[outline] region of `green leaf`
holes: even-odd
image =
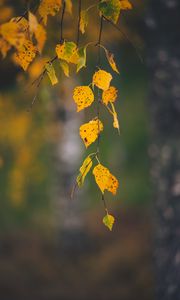
[[[110,231],[112,231],[113,225],[115,221],[115,219],[112,215],[108,214],[103,218],[103,222],[105,226],[109,228]]]
[[[85,178],[87,174],[90,170],[92,166],[92,161],[89,155],[84,161],[82,165],[79,170],[80,172],[76,179],[78,186],[81,187],[83,185]]]
[[[84,67],[86,67],[86,52],[87,46],[86,46],[84,47],[83,47],[79,49],[78,50],[78,58],[77,67],[77,71],[78,73],[80,69]]]
[[[98,6],[100,11],[104,17],[105,17],[109,20],[116,24],[118,20],[120,12],[121,5],[119,0],[102,0],[99,4]]]
[[[47,72],[47,74],[53,86],[54,85],[58,83],[58,79],[57,79],[53,65],[50,63],[46,63],[45,67]]]

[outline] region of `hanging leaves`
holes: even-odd
[[[111,103],[113,118],[113,127],[118,129],[119,135],[120,133],[119,123],[116,111],[113,103],[111,101],[110,105]]]
[[[14,56],[14,61],[19,65],[26,71],[30,63],[32,62],[36,55],[37,49],[32,43],[31,41],[26,40],[21,48],[20,47],[18,51]]]
[[[112,75],[109,73],[103,70],[98,70],[100,71],[95,72],[93,76],[93,82],[92,80],[93,85],[95,85],[99,88],[103,90],[107,90],[109,88],[111,80],[112,80]]]
[[[83,184],[86,176],[90,170],[92,166],[92,160],[89,155],[84,161],[82,165],[79,170],[80,172],[76,179],[78,185],[80,188]]]
[[[98,165],[94,167],[93,171],[94,177],[95,175],[95,180],[100,189],[103,194],[105,190],[107,190],[113,194],[115,195],[117,191],[118,185],[119,185],[118,181],[114,175],[112,175],[108,169],[99,163]]]
[[[114,86],[110,86],[107,90],[103,91],[102,96],[102,100],[105,105],[108,105],[109,102],[115,102],[116,98],[117,100],[117,95],[118,91]]]
[[[42,0],[40,3],[38,10],[38,12],[41,17],[44,24],[45,26],[47,23],[47,19],[48,15],[54,16],[60,9],[62,0]]]
[[[47,74],[53,86],[54,85],[58,83],[58,80],[56,76],[54,68],[52,64],[53,63],[46,63],[45,67],[47,72]]]
[[[66,77],[69,77],[69,66],[65,61],[61,60],[60,61],[60,66],[64,73]]]
[[[119,0],[101,0],[98,6],[101,13],[101,14],[109,20],[116,24],[118,20],[120,12],[121,5]]]
[[[46,32],[42,25],[38,23],[36,16],[30,12],[29,13],[29,30],[31,35],[33,35],[34,33],[37,43],[37,48],[40,53],[42,52],[46,39]]]
[[[112,215],[108,214],[103,218],[103,222],[105,226],[109,228],[109,229],[111,232],[115,221],[115,219]]]
[[[101,121],[100,120],[96,118],[97,119],[91,120],[91,121],[80,126],[80,135],[85,144],[86,148],[94,142],[97,138],[100,133],[103,129],[103,125]]]
[[[88,11],[86,10],[82,10],[80,14],[80,30],[83,35],[85,32],[85,30],[88,24]]]
[[[76,55],[77,51],[77,47],[75,43],[73,42],[66,42],[66,41],[62,44],[60,44],[56,45],[56,51],[58,58],[66,61],[69,63],[69,62],[73,63],[77,63],[77,59]]]
[[[85,108],[90,106],[94,100],[94,95],[90,87],[88,86],[79,86],[75,88],[73,92],[73,98],[75,102],[77,105],[77,110],[78,112]]]
[[[6,42],[7,42],[12,46],[13,46],[17,49],[18,49],[22,48],[26,40],[26,37],[23,31],[20,27],[18,23],[12,22],[7,22],[9,23],[5,23],[0,26],[0,34]]]
[[[115,72],[119,74],[119,71],[116,65],[114,58],[114,54],[109,51],[108,50],[104,48],[106,55],[108,61],[111,67]]]

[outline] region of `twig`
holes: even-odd
[[[104,207],[106,214],[108,214],[108,211],[105,199],[104,194],[102,194],[102,199]]]
[[[138,57],[142,64],[143,62],[144,64],[143,59],[140,53],[139,54],[139,50],[136,46],[130,39],[127,34],[123,31],[121,30],[123,29],[119,28],[119,26],[115,24],[110,20],[104,16],[102,17],[108,22],[121,33],[124,37],[131,45],[136,52],[136,53]]]
[[[66,4],[65,0],[63,0],[62,12],[61,16],[60,27],[60,42],[61,44],[64,40],[63,35],[63,23],[65,10]]]
[[[78,5],[78,20],[77,35],[77,47],[79,44],[80,32],[80,28],[81,14],[81,0],[79,0]]]

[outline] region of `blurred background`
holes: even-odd
[[[88,175],[83,189],[76,192],[73,200],[70,199],[71,190],[83,159],[92,150],[93,146],[86,153],[78,132],[79,125],[95,115],[95,106],[77,114],[72,98],[72,91],[75,86],[90,83],[96,65],[97,47],[89,47],[87,57],[87,68],[81,71],[77,76],[72,69],[72,75],[67,79],[60,73],[58,62],[54,65],[60,81],[53,88],[46,77],[39,88],[37,99],[31,112],[27,112],[36,90],[30,83],[40,74],[43,61],[41,57],[33,61],[26,74],[12,63],[11,55],[0,63],[0,208],[0,295],[3,300],[22,299],[52,299],[70,300],[75,299],[107,299],[116,300],[153,299],[152,227],[152,189],[149,174],[148,148],[149,142],[149,116],[147,98],[147,73],[145,64],[140,61],[135,49],[122,34],[109,24],[103,24],[102,44],[114,54],[121,73],[119,77],[114,73],[113,84],[119,89],[119,96],[116,106],[120,121],[121,133],[120,137],[112,125],[111,116],[102,108],[101,115],[105,128],[100,142],[101,160],[119,180],[120,186],[117,196],[113,198],[108,192],[106,197],[109,210],[116,218],[113,231],[109,232],[102,223],[104,210],[99,191],[92,176]],[[144,30],[142,25],[145,12],[145,4],[140,1],[132,1],[134,10],[122,13],[119,25],[144,57]],[[22,15],[27,6],[27,1],[0,1],[0,22],[4,23],[14,16]],[[48,19],[48,38],[44,52],[47,57],[54,57],[54,46],[59,42],[58,30],[54,30],[59,22],[59,16]],[[89,41],[97,41],[99,21],[96,10],[92,10],[86,36],[80,38],[80,46]],[[76,19],[65,13],[65,22],[64,37],[76,41]],[[101,62],[104,69],[111,71],[102,50]],[[85,9],[94,1],[82,1]],[[73,13],[77,13],[76,0]]]

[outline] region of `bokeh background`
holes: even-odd
[[[55,66],[60,82],[53,88],[46,77],[39,89],[37,100],[31,112],[27,112],[36,89],[30,84],[37,76],[42,64],[41,58],[33,63],[26,74],[13,64],[10,57],[0,61],[0,228],[0,295],[2,300],[23,299],[52,299],[70,300],[75,299],[107,299],[116,300],[153,299],[152,218],[152,187],[149,174],[148,146],[149,142],[149,114],[147,96],[147,72],[145,64],[139,58],[135,46],[143,58],[145,49],[143,20],[146,7],[141,1],[132,1],[135,9],[122,14],[120,25],[135,47],[108,23],[103,26],[102,43],[114,54],[120,70],[120,76],[114,75],[114,84],[119,88],[119,98],[116,106],[119,116],[121,131],[120,137],[112,126],[111,117],[102,108],[101,117],[107,127],[101,138],[100,147],[102,161],[119,178],[120,188],[115,198],[108,194],[106,198],[109,210],[116,218],[113,231],[109,232],[102,224],[104,210],[98,189],[93,179],[89,174],[82,190],[76,192],[74,199],[70,200],[70,193],[80,165],[87,153],[78,134],[79,125],[95,114],[95,107],[77,114],[72,98],[72,89],[78,84],[88,84],[96,66],[97,47],[89,47],[87,68],[77,75],[73,71],[70,79],[65,79],[59,71],[58,62]],[[4,22],[15,15],[21,15],[26,8],[26,1],[1,1],[0,14],[0,23]],[[52,57],[59,37],[58,30],[54,30],[59,22],[59,16],[48,20],[48,39],[45,49],[46,57]],[[98,19],[95,11],[91,15],[86,37],[81,38],[81,44],[98,39]],[[65,14],[65,34],[66,39],[76,40],[76,19]],[[111,71],[102,50],[101,61],[104,68]],[[83,1],[84,8],[94,1]],[[78,13],[75,0],[74,13]]]

